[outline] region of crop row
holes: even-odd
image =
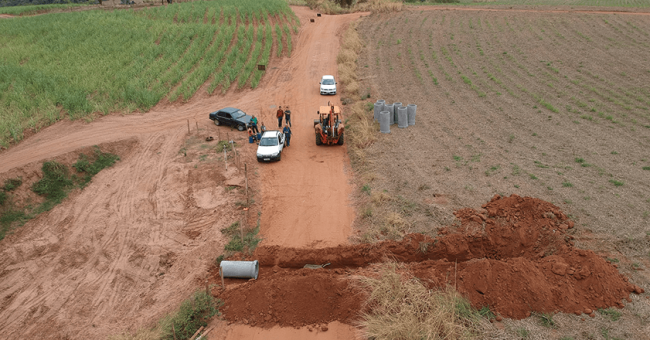
[[[67,115],[73,119],[83,117],[95,112],[147,110],[164,98],[171,100],[189,100],[204,83],[210,93],[218,89],[224,92],[232,86],[241,87],[257,87],[265,71],[258,71],[256,65],[269,63],[274,45],[277,56],[291,55],[291,34],[297,32],[300,22],[283,0],[256,1],[252,0],[220,0],[182,3],[146,9],[141,11],[88,11],[26,17],[0,21],[0,42],[3,52],[0,68],[0,144],[6,146],[12,141],[20,140],[25,129],[36,129],[54,122]]]

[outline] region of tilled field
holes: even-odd
[[[576,223],[571,232],[577,249],[591,249],[603,258],[618,265],[621,272],[646,290],[650,287],[648,274],[650,241],[647,226],[650,216],[650,110],[650,71],[647,61],[650,57],[650,16],[643,14],[583,12],[569,8],[556,9],[532,8],[525,10],[463,8],[458,10],[421,8],[394,15],[374,15],[362,21],[358,30],[365,44],[358,61],[362,95],[370,93],[369,103],[378,100],[418,104],[416,125],[403,130],[392,125],[391,134],[383,135],[356,160],[359,238],[364,240],[393,239],[415,231],[436,235],[437,226],[454,224],[453,212],[466,207],[476,208],[495,194],[537,197],[557,205]],[[622,311],[623,319],[617,323],[583,322],[564,314],[560,333],[586,338],[600,334],[603,327],[621,336],[626,332],[640,336],[650,320],[650,306],[645,298],[638,300]],[[518,337],[516,329],[527,329],[538,335],[551,336],[548,330],[527,320],[510,325],[509,335]]]

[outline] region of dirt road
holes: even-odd
[[[187,137],[187,120],[198,123],[204,133],[215,134],[218,129],[207,120],[207,113],[224,106],[238,107],[261,118],[269,128],[274,128],[273,105],[290,105],[292,112],[294,139],[279,163],[263,164],[256,169],[262,184],[257,189],[263,201],[262,232],[264,243],[296,247],[322,247],[346,242],[354,216],[349,201],[346,147],[315,147],[312,123],[317,107],[328,100],[318,94],[318,80],[322,74],[336,74],[337,34],[345,24],[359,17],[355,15],[318,18],[317,23],[308,23],[315,14],[302,6],[295,9],[303,24],[292,57],[274,61],[259,89],[212,97],[199,97],[184,105],[160,105],[148,113],[125,116],[111,115],[87,124],[79,121],[58,123],[27,139],[1,156],[0,174],[18,170],[36,171],[38,162],[96,144],[126,141],[121,162],[99,174],[83,192],[30,222],[0,243],[0,333],[9,338],[106,338],[110,335],[151,324],[178,305],[198,283],[225,242],[219,230],[236,219],[234,210],[225,197],[224,182],[242,174],[232,171],[220,176],[207,166],[193,167],[178,153]],[[245,145],[246,153],[254,154],[253,145]]]

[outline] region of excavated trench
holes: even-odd
[[[467,208],[454,212],[460,222],[459,226],[441,228],[439,237],[433,238],[418,234],[407,235],[402,241],[387,241],[374,244],[349,245],[320,249],[300,249],[271,246],[258,248],[255,255],[261,266],[259,279],[235,285],[236,280],[228,280],[225,291],[213,291],[225,302],[224,317],[228,320],[262,327],[324,324],[334,321],[353,323],[358,317],[365,295],[353,279],[353,275],[378,275],[374,264],[387,261],[404,263],[404,268],[431,288],[453,285],[478,308],[488,306],[493,312],[509,318],[522,319],[534,312],[561,312],[593,315],[594,310],[613,306],[623,308],[622,299],[630,300],[629,293],[640,294],[644,291],[618,272],[617,268],[592,251],[574,248],[571,235],[567,233],[574,225],[556,205],[538,199],[513,195],[505,198],[496,196],[480,210]],[[323,269],[304,269],[303,265],[332,263]]]

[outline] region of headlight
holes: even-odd
[[[273,157],[275,157],[279,155],[279,152],[275,152],[270,155]]]

